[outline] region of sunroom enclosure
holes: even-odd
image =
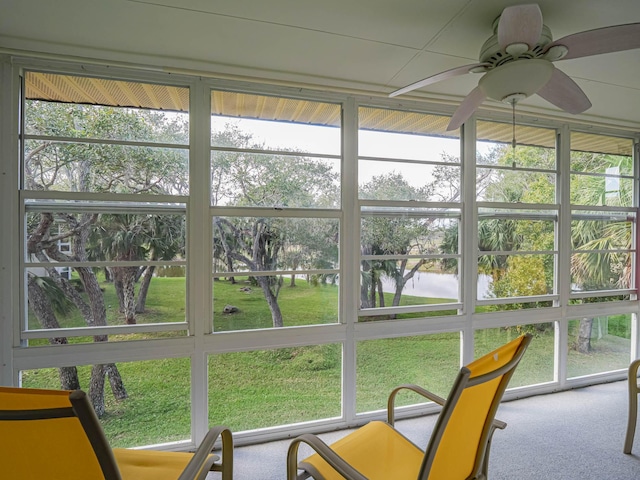
[[[535,337],[506,397],[530,395],[620,378],[638,351],[637,250],[638,138],[623,131],[518,115],[516,128],[498,114],[471,120],[461,131],[446,132],[450,108],[353,95],[85,65],[42,63],[32,59],[4,58],[2,73],[2,250],[2,383],[26,386],[87,389],[113,446],[166,445],[178,449],[201,439],[209,424],[226,424],[234,430],[238,444],[355,425],[380,414],[390,389],[400,383],[419,383],[445,396],[458,366],[525,331]],[[432,406],[407,395],[401,416],[432,411]]]

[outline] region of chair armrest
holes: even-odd
[[[446,401],[445,399],[415,384],[404,384],[393,389],[388,398],[387,411],[387,421],[392,427],[394,424],[395,397],[400,390],[410,390],[436,403],[442,407]]]
[[[180,476],[178,480],[191,480],[205,478],[209,470],[222,471],[222,480],[232,480],[233,468],[233,440],[231,430],[224,426],[215,426],[209,430],[200,444],[197,448],[193,456]],[[220,436],[222,440],[222,459],[221,463],[214,463],[215,459],[208,458],[214,448],[216,441]],[[199,473],[203,473],[204,475],[198,476]]]
[[[348,480],[367,480],[367,478],[349,464],[318,437],[312,434],[304,434],[295,438],[290,445],[287,454],[287,480],[294,480],[297,478],[298,462],[298,450],[300,443],[305,443],[308,445],[341,475]]]
[[[436,403],[442,407],[446,401],[445,399],[415,384],[404,384],[395,388],[389,395],[387,409],[387,421],[392,427],[395,421],[394,414],[395,396],[402,390],[410,390]],[[500,429],[505,429],[507,425],[506,423],[498,419],[494,419],[493,424],[493,429],[499,428]],[[640,368],[640,360],[638,360],[638,365]]]
[[[507,427],[507,423],[505,422],[494,418],[492,426],[494,430],[498,428],[500,429],[504,429]]]
[[[640,385],[638,382],[638,371],[640,367],[640,359],[636,359],[629,364],[628,372],[629,392],[634,392],[635,394],[640,393]]]

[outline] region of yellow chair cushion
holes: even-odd
[[[169,479],[174,480],[179,477],[192,457],[191,453],[128,449],[114,448],[113,452],[123,480],[158,480]]]
[[[374,480],[417,479],[424,454],[419,448],[385,422],[373,421],[353,432],[331,445],[331,448],[351,465],[368,478]],[[314,476],[320,475],[327,480],[342,480],[343,478],[316,453],[302,461],[301,465]]]

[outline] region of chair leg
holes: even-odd
[[[632,450],[633,442],[636,428],[637,418],[637,393],[634,391],[629,391],[629,404],[628,421],[625,440],[624,447],[624,454],[630,454]]]
[[[638,398],[639,389],[637,376],[638,368],[640,365],[640,360],[635,360],[629,368],[628,387],[629,401],[628,420],[623,452],[626,454],[631,454],[636,428],[637,420]]]

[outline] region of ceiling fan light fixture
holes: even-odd
[[[479,84],[480,89],[485,93],[487,97],[500,101],[504,101],[511,104],[515,98],[517,102],[534,94],[539,90],[549,81],[553,73],[554,67],[550,61],[542,59],[526,59],[528,60],[513,61],[495,68],[489,71],[480,79]]]
[[[502,102],[510,104],[514,104],[526,98],[528,96],[522,93],[513,93],[501,99]]]

